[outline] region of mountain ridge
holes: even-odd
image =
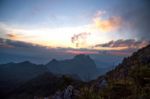
[[[55,59],[51,60],[47,65],[46,63],[46,67],[50,69],[49,70],[53,73],[68,74],[76,74],[82,78],[83,80],[90,79],[88,80],[95,78],[97,74],[98,70],[97,72],[97,68],[95,62],[89,57],[91,56],[81,54],[79,55],[77,55],[71,59],[64,60],[60,61],[58,61]],[[88,79],[87,75],[87,74],[91,74],[89,75],[88,76],[90,76]]]
[[[106,73],[105,75],[101,76],[94,80],[89,82],[90,86],[94,89],[99,90],[101,93],[101,97],[102,97],[113,99],[123,99],[121,98],[130,99],[148,99],[150,98],[149,94],[150,90],[150,45],[149,45],[145,47],[141,49],[140,49],[136,52],[134,52],[131,56],[124,58],[124,60],[117,66],[112,70]]]

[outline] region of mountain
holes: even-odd
[[[106,73],[105,75],[101,76],[95,80],[91,81],[90,83],[91,87],[97,91],[101,91],[100,92],[101,97],[112,99],[150,99],[150,61],[150,45],[149,45],[146,47],[141,49],[134,53],[133,54],[132,56],[125,58],[124,59],[116,68]]]
[[[97,75],[98,71],[95,63],[90,57],[91,56],[81,54],[80,55],[76,55],[73,59],[63,60],[64,61],[59,61],[55,59],[54,59],[47,64],[46,63],[46,67],[53,73],[58,74],[75,74],[79,76],[80,78],[81,76],[81,79],[85,80],[89,80],[95,78]]]
[[[4,98],[11,99],[33,99],[36,97],[44,97],[49,96],[49,97],[54,94],[55,94],[56,91],[63,91],[66,87],[70,85],[74,86],[74,88],[78,88],[84,84],[82,81],[70,78],[70,76],[64,75],[55,75],[51,73],[47,72],[43,74],[38,76],[27,82],[21,86],[17,88],[13,91],[9,93],[9,95]],[[39,99],[39,98],[35,98],[37,99]]]
[[[4,93],[7,92],[8,92],[13,89],[27,81],[39,75],[40,74],[44,74],[42,73],[47,72],[47,68],[46,67],[42,65],[38,65],[31,63],[28,61],[23,61],[25,62],[17,63],[13,63],[1,64],[0,67],[0,89],[1,95],[4,91]]]
[[[112,70],[94,80],[87,82],[79,81],[81,80],[70,78],[73,76],[66,76],[69,74],[79,74],[81,75],[78,75],[83,77],[90,72],[91,73],[97,72],[96,71],[96,65],[95,65],[93,60],[87,55],[78,55],[71,59],[60,61],[54,59],[47,64],[46,65],[47,68],[51,71],[56,74],[54,74],[47,72],[36,77],[30,80],[18,87],[14,90],[7,94],[7,98],[10,99],[31,99],[35,98],[58,99],[150,99],[150,95],[149,97],[150,91],[150,44],[146,47],[141,49],[136,52],[131,56],[123,59],[122,63],[121,63]],[[67,73],[67,75],[58,75],[60,74],[64,74]],[[12,63],[10,64],[14,64],[16,63]],[[28,62],[24,62],[27,63],[28,65]],[[81,69],[83,70],[78,70]],[[67,97],[69,98],[64,98]]]
[[[130,74],[130,73],[137,69],[140,71],[141,70],[145,68],[147,68],[149,71],[150,67],[149,69],[150,65],[150,45],[146,47],[142,49],[141,49],[138,51],[134,53],[133,54],[131,57],[124,58],[124,59],[121,64],[120,64],[113,70],[107,73],[107,75],[109,78],[116,79],[116,80],[119,79],[125,78],[131,75]]]
[[[19,63],[13,63],[13,62],[5,64],[1,64],[0,67],[0,92],[3,94],[7,93],[12,90],[18,87],[28,81],[46,72],[51,72],[55,74],[55,75],[59,75],[64,74],[68,76],[74,78],[72,79],[77,79],[79,80],[80,78],[85,80],[89,80],[94,77],[96,76],[97,70],[96,66],[93,60],[87,55],[78,55],[71,59],[60,61],[58,61],[54,59],[47,64],[45,65],[40,65],[34,64],[28,61],[26,61]]]
[[[126,58],[117,66],[112,70],[94,80],[87,82],[83,82],[77,79],[73,79],[69,76],[65,75],[58,75],[47,72],[36,77],[30,80],[22,85],[18,87],[14,90],[7,94],[7,99],[34,99],[32,98],[39,99],[91,99],[150,99],[150,95],[149,97],[150,91],[150,45],[144,48],[143,48],[136,52],[131,56]],[[66,68],[68,66],[72,71],[72,68],[76,70],[74,66],[78,68],[82,65],[85,69],[88,66],[92,66],[89,68],[93,68],[93,63],[88,55],[78,55],[73,58],[73,59],[61,61],[53,60],[47,64],[45,65],[50,69],[54,69],[56,73],[57,69],[63,71],[63,68],[59,68],[62,66]],[[90,65],[85,65],[85,62],[87,63]],[[47,66],[51,66],[51,68],[49,67]]]
[[[83,80],[89,80],[94,77],[96,76],[97,70],[96,66],[93,60],[87,55],[78,55],[71,59],[60,61],[58,61],[54,59],[47,64],[45,65],[40,65],[34,64],[28,61],[26,61],[19,63],[13,63],[13,62],[5,64],[1,64],[0,67],[0,91],[2,95],[4,95],[9,92],[10,92],[15,89],[19,87],[25,83],[38,76],[41,75],[46,72],[51,72],[55,74],[57,76],[64,74],[73,79],[80,80],[80,78]]]

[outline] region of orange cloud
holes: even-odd
[[[10,39],[17,39],[21,37],[20,35],[14,34],[7,34],[7,37]]]
[[[25,41],[26,43],[26,38],[29,37],[22,34],[12,34],[14,33],[10,34],[11,33],[7,34],[6,33],[7,38],[13,40],[21,41]]]
[[[93,20],[96,27],[97,28],[102,32],[109,32],[114,31],[120,28],[120,27],[122,23],[122,21],[120,17],[117,17],[113,16],[115,17],[111,17],[108,19],[102,19],[100,15],[98,18],[98,16],[93,19]]]

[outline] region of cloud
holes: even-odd
[[[23,35],[15,34],[11,33],[10,35],[10,33],[5,35],[9,38],[7,39],[18,40],[19,40],[25,37]]]
[[[39,45],[35,45],[31,43],[23,42],[21,41],[12,40],[12,39],[4,39],[4,38],[0,38],[0,44],[1,46],[0,46],[0,49],[1,47],[5,47],[5,48],[32,48],[36,46],[40,47]],[[42,46],[41,47],[42,47]]]
[[[95,17],[96,18],[100,17],[106,14],[106,11],[102,10],[100,10],[96,12]]]
[[[108,57],[106,58],[112,57],[112,58],[116,56],[122,57],[130,55],[132,55],[130,54],[137,50],[137,48],[131,48],[119,50],[115,50],[116,47],[117,49],[117,44],[112,47],[108,44],[107,47],[109,48],[115,48],[113,49],[108,49],[110,50],[105,49],[106,47],[100,47],[104,49],[96,49],[96,48],[100,46],[104,46],[104,44],[102,45],[100,45],[92,49],[92,48],[89,49],[85,48],[81,48],[77,49],[73,48],[63,48],[59,47],[57,48],[53,48],[37,45],[31,44],[33,43],[28,43],[20,41],[18,41],[7,39],[0,38],[0,63],[4,63],[12,61],[17,62],[25,61],[26,60],[30,60],[31,62],[38,63],[46,63],[52,59],[54,58],[59,59],[65,59],[70,58],[77,54],[87,54],[94,55],[94,57],[99,56],[95,59],[99,59],[99,58],[103,59],[103,57]],[[118,44],[118,48],[120,45],[120,47],[123,45]],[[119,40],[116,42],[120,42]],[[115,42],[114,40],[113,42]]]
[[[131,55],[131,54],[139,49],[148,45],[149,43],[150,45],[150,42],[146,40],[140,40],[142,41],[132,39],[128,39],[124,40],[122,39],[118,39],[120,40],[113,41],[107,42],[109,43],[98,44],[93,47],[95,49],[99,49],[100,51],[98,52],[103,53],[105,52],[105,54],[118,55],[127,56]]]
[[[87,37],[91,34],[86,32],[85,32],[81,32],[83,33],[75,34],[71,37],[71,41],[74,45],[75,44],[76,47],[80,47],[86,44],[86,41]]]
[[[54,58],[61,59],[63,59],[71,56],[71,54],[64,52],[67,50],[69,50],[69,47],[68,49],[66,48],[67,49],[59,48],[53,48],[37,45],[35,45],[31,43],[27,43],[25,42],[12,40],[8,39],[0,38],[0,63],[14,62],[19,62],[29,60],[35,63],[45,63],[49,61]]]
[[[7,44],[5,39],[0,38],[0,48],[13,48],[13,46],[8,44]]]
[[[118,39],[120,40],[113,41],[113,40],[107,43],[101,44],[96,45],[95,47],[111,47],[111,48],[115,47],[119,47],[132,48],[141,48],[149,44],[149,41],[143,41],[145,40],[141,41],[138,41],[134,39],[126,39],[128,40]]]
[[[74,48],[77,45],[78,45],[78,47],[85,44],[86,43],[86,39],[84,43],[83,37],[85,40],[86,36],[85,35],[89,33],[91,33],[91,26],[87,25],[78,26],[72,27],[62,27],[58,28],[40,27],[36,27],[36,28],[25,26],[21,27],[21,25],[19,26],[14,26],[10,24],[1,23],[0,21],[0,33],[1,31],[0,37],[4,37],[3,38],[15,40],[27,42],[31,43],[38,44],[45,46],[60,47],[70,47]],[[76,43],[72,43],[72,40],[70,40],[73,35],[76,35],[81,34],[81,36],[74,37]],[[77,44],[77,40],[77,38],[79,38],[78,41],[81,44]],[[78,34],[74,34],[74,33],[78,33]],[[88,33],[83,33],[86,32]]]
[[[148,0],[135,0],[137,1],[131,0],[123,0],[115,6],[117,8],[114,8],[112,12],[117,12],[115,13],[122,17],[125,21],[124,21],[127,25],[123,26],[125,27],[129,27],[127,29],[131,31],[133,35],[133,32],[138,38],[139,39],[143,40],[147,39],[145,40],[150,40],[150,13],[149,8],[150,10],[150,1]],[[129,24],[131,25],[127,26],[128,24]]]
[[[16,28],[15,26],[11,25],[10,25],[3,23],[0,22],[0,34],[1,32],[0,37],[8,39],[17,40],[21,41],[22,40],[25,38],[29,37],[30,36],[25,36],[26,34],[27,33],[23,32],[24,30],[20,28]]]
[[[59,59],[63,59],[70,58],[77,54],[98,54],[98,51],[94,50],[82,49],[64,48],[59,47],[57,48],[53,48],[37,45],[35,45],[31,43],[27,43],[25,42],[12,40],[8,39],[0,38],[0,63],[4,63],[12,61],[14,62],[18,62],[22,61],[29,60],[35,63],[46,63],[50,61],[50,60],[54,58]]]
[[[103,15],[105,15],[106,12],[104,11],[98,11],[93,19],[94,23],[95,26],[102,32],[111,32],[116,30],[120,28],[122,24],[122,20],[121,17],[117,16],[113,16],[108,18],[105,18],[104,20]]]
[[[16,38],[16,35],[11,34],[7,34],[8,38]]]

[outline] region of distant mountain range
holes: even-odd
[[[28,61],[26,61],[19,63],[13,63],[1,64],[0,67],[0,89],[1,93],[9,92],[10,91],[16,88],[26,82],[38,76],[47,72],[50,72],[56,75],[62,75],[64,74],[69,76],[75,79],[89,80],[96,78],[98,75],[98,71],[94,62],[88,55],[78,55],[71,59],[61,61],[57,61],[56,59],[51,60],[50,62],[45,65],[37,65],[32,63]]]

